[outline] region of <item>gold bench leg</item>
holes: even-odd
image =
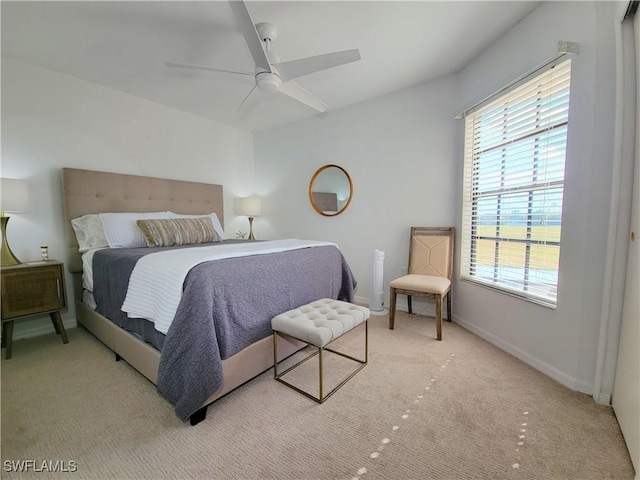
[[[368,321],[364,320],[365,331],[365,359],[361,360],[349,355],[331,349],[326,346],[323,348],[309,344],[307,345],[312,346],[317,349],[312,353],[284,371],[278,374],[277,353],[277,346],[278,336],[293,338],[300,341],[305,341],[273,330],[274,350],[274,378],[278,381],[321,404],[343,386],[363,368],[368,364]],[[328,393],[324,396],[324,389],[323,378],[324,374],[323,355],[323,351],[328,351],[359,363],[360,365]],[[316,397],[309,393],[288,382],[282,378],[288,373],[316,355],[319,357],[319,395]]]
[[[320,402],[321,404],[324,400],[323,391],[323,360],[322,362],[323,357],[322,352],[323,354],[323,348],[319,348],[319,396]]]

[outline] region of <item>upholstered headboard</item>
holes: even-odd
[[[62,185],[63,207],[68,255],[68,267],[71,272],[82,272],[82,264],[77,241],[70,221],[85,214],[108,212],[141,212],[170,211],[182,214],[206,214],[215,212],[224,226],[223,187],[219,185],[113,173],[70,168],[62,168]]]

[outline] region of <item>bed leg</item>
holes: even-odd
[[[115,360],[116,362],[120,361],[122,357],[119,354],[115,353]]]
[[[205,406],[200,409],[190,416],[190,423],[192,426],[196,425],[202,421],[205,420],[207,412],[207,406]]]

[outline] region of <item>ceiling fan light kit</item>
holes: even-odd
[[[276,53],[271,50],[271,42],[277,38],[277,28],[272,24],[263,22],[255,25],[248,11],[244,1],[229,0],[229,4],[238,23],[239,29],[243,36],[255,63],[254,86],[240,104],[239,110],[256,88],[263,93],[272,93],[279,92],[300,102],[319,112],[323,112],[329,109],[327,105],[308,91],[296,83],[293,79],[323,70],[360,60],[360,55],[358,49],[331,53],[285,62],[281,62]],[[215,71],[240,75],[253,75],[246,72],[240,72],[193,64],[166,62],[167,66],[174,67]]]
[[[273,93],[279,90],[282,83],[281,79],[278,75],[274,73],[264,72],[260,72],[256,74],[256,83],[258,88],[261,92],[268,93]]]

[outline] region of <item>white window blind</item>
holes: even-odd
[[[465,161],[463,211],[461,248],[461,278],[476,282],[550,306],[556,306],[561,235],[565,160],[567,138],[571,67],[571,61],[567,60],[554,66],[465,116]]]

